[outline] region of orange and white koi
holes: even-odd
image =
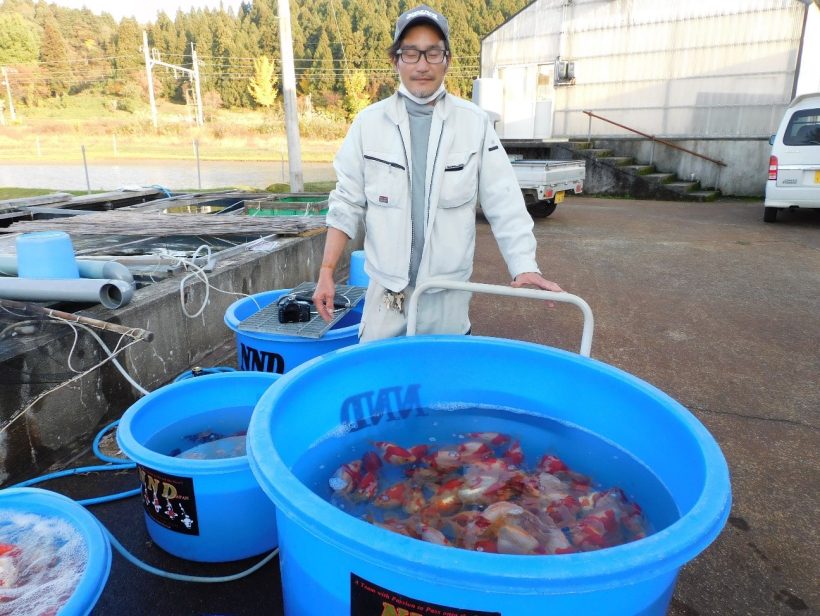
[[[499,553],[510,554],[533,554],[539,548],[539,543],[537,539],[529,533],[517,526],[512,524],[504,524],[499,529],[497,535],[497,549]]]
[[[463,478],[455,478],[446,482],[440,486],[430,500],[425,510],[428,514],[441,515],[448,515],[456,512],[462,505],[458,492],[463,484]]]
[[[424,496],[422,489],[418,486],[412,485],[407,491],[401,508],[407,513],[412,515],[420,512],[427,506],[427,502]]]
[[[418,525],[417,530],[422,540],[438,545],[446,546],[450,546],[451,542],[447,538],[441,531],[427,524],[422,523]]]
[[[361,460],[355,460],[344,464],[337,469],[329,480],[329,485],[336,493],[349,494],[355,489],[362,476],[362,464]]]
[[[383,508],[394,508],[402,506],[408,494],[408,488],[404,481],[393,485],[387,488],[373,500],[373,504],[378,507]]]
[[[490,505],[481,512],[481,517],[493,524],[508,516],[517,516],[523,514],[525,510],[519,505],[506,501],[500,501]]]

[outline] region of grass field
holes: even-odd
[[[116,99],[99,94],[65,97],[62,102],[51,99],[39,107],[18,109],[16,122],[0,127],[0,160],[52,162],[78,158],[84,145],[89,160],[129,159],[158,160],[190,159],[194,157],[194,142],[198,143],[199,155],[202,160],[269,161],[287,160],[288,148],[281,113],[258,110],[218,110],[207,113],[205,126],[197,127],[191,122],[190,111],[184,106],[165,101],[158,105],[158,128],[154,130],[148,105],[142,102],[135,102],[133,114],[116,108]],[[300,117],[300,136],[303,162],[331,162],[347,129],[346,121],[325,113],[313,112]]]
[[[50,189],[30,188],[0,187],[0,201],[19,198],[36,196],[58,192],[63,192],[75,195],[85,195],[87,191],[57,190]],[[330,192],[335,186],[335,182],[329,181],[323,182],[306,182],[304,188],[305,192]],[[288,184],[273,184],[265,188],[260,188],[257,190],[264,190],[274,193],[285,193],[290,192]],[[193,189],[181,189],[173,192],[180,193],[201,193],[204,191]],[[223,190],[230,187],[209,190],[213,191]],[[103,192],[101,191],[91,191],[94,192]]]

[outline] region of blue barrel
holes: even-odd
[[[365,261],[365,254],[363,250],[351,252],[350,261],[350,271],[348,285],[367,287],[369,282],[369,277],[365,271],[364,267]]]
[[[598,361],[534,344],[481,337],[427,336],[380,341],[336,351],[284,375],[258,402],[248,431],[249,463],[261,486],[276,505],[284,599],[287,614],[351,614],[351,601],[367,592],[374,601],[384,597],[402,607],[431,605],[457,613],[518,615],[547,614],[665,615],[679,569],[712,543],[727,521],[731,500],[728,467],[716,442],[701,423],[679,403],[646,382]],[[451,404],[516,408],[573,425],[620,447],[652,472],[674,502],[680,516],[647,538],[599,551],[553,556],[490,554],[430,544],[384,530],[339,510],[304,485],[292,470],[303,455],[324,438],[400,421],[415,409]],[[340,438],[340,462],[344,462],[344,438]]]
[[[241,370],[274,372],[280,374],[287,372],[310,359],[340,348],[358,343],[358,329],[362,314],[360,310],[352,310],[319,339],[271,333],[246,331],[239,328],[240,322],[289,293],[292,289],[281,289],[258,294],[238,300],[229,306],[224,317],[224,322],[236,335],[238,365]]]
[[[186,379],[155,390],[132,405],[123,416],[117,429],[117,440],[123,452],[137,464],[148,533],[159,547],[178,557],[198,562],[226,562],[250,557],[273,549],[277,544],[275,509],[252,475],[246,455],[217,459],[188,459],[170,455],[169,447],[181,437],[191,444],[209,442],[209,431],[237,431],[241,434],[247,428],[254,406],[265,390],[279,378],[277,374],[253,372],[228,372]]]
[[[28,513],[52,519],[59,519],[69,525],[78,532],[84,541],[87,549],[87,559],[84,570],[74,591],[59,611],[60,616],[81,616],[90,614],[101,594],[107,581],[110,570],[112,557],[110,544],[107,536],[94,516],[83,507],[71,499],[51,491],[35,488],[9,488],[0,491],[0,511],[9,510],[18,513]],[[10,529],[0,526],[0,543],[9,542],[4,532]]]

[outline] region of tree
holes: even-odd
[[[258,105],[268,108],[272,105],[276,98],[277,93],[276,89],[277,79],[274,65],[267,56],[264,55],[255,59],[253,63],[254,75],[250,80],[248,90],[251,95]]]
[[[61,96],[68,92],[71,81],[72,73],[65,41],[53,18],[46,20],[44,31],[40,58],[47,77],[47,82],[52,96]]]
[[[353,71],[345,76],[344,81],[345,92],[344,105],[349,119],[351,119],[363,109],[369,105],[371,101],[370,96],[366,93],[367,79],[366,74],[362,71]]]
[[[0,13],[0,65],[24,63],[30,63],[36,61],[39,55],[39,42],[34,31],[34,24],[26,20],[20,15],[13,13]]]

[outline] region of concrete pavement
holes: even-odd
[[[732,475],[734,503],[729,523],[714,544],[682,570],[670,612],[672,616],[745,615],[772,616],[817,613],[820,608],[818,580],[818,444],[820,326],[816,315],[820,299],[820,212],[786,213],[776,225],[762,223],[762,203],[727,202],[701,204],[637,201],[575,197],[560,205],[553,216],[535,222],[540,262],[545,275],[590,302],[596,319],[592,356],[651,382],[687,406],[714,435],[726,455]],[[278,567],[272,563],[243,582],[215,585],[169,582],[144,574],[115,555],[112,574],[93,615],[281,614]],[[570,305],[548,309],[534,301],[476,295],[472,310],[474,333],[536,342],[577,351],[581,332],[581,314]],[[135,553],[162,567],[202,575],[234,573],[250,563],[204,566],[177,560],[152,547],[145,532],[139,501],[132,500],[93,509]],[[474,281],[503,284],[510,280],[486,223],[480,216]],[[86,484],[79,478],[64,479],[65,492],[77,497],[120,490],[135,483],[134,478],[101,477]]]
[[[574,197],[561,204],[550,218],[535,221],[539,263],[546,276],[589,302],[597,322],[591,356],[649,381],[688,407],[716,437],[731,468],[734,502],[729,523],[715,543],[681,572],[670,614],[674,616],[743,615],[773,616],[820,612],[818,517],[820,488],[820,417],[820,321],[820,210],[788,212],[778,224],[763,224],[761,202],[676,203]],[[531,341],[577,351],[581,332],[581,314],[570,305],[543,310],[532,301],[475,296],[472,313],[474,333]],[[480,224],[474,281],[505,283],[509,277],[485,222]]]

